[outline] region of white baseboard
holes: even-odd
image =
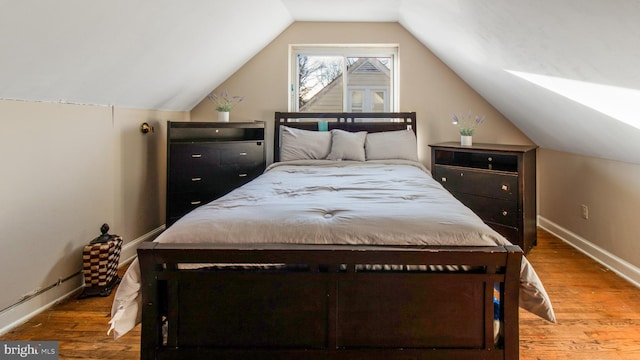
[[[155,239],[161,232],[165,230],[165,224],[155,229],[124,245],[121,250],[119,266],[121,267],[131,262],[137,255],[137,249],[140,245],[142,243],[146,241],[151,241]]]
[[[5,334],[15,327],[27,321],[34,316],[67,298],[83,287],[84,283],[84,278],[81,271],[75,275],[43,292],[9,307],[0,313],[0,335]],[[158,235],[165,229],[164,225],[159,227],[124,245],[121,251],[120,267],[134,259],[136,255],[136,250],[142,242],[153,240]]]
[[[634,285],[640,288],[640,268],[597,246],[576,234],[541,216],[538,216],[538,226],[549,232],[607,268]]]
[[[4,334],[19,325],[27,321],[32,317],[61,301],[77,291],[83,286],[83,275],[80,273],[68,280],[23,302],[17,304],[3,311],[0,315],[0,335]]]

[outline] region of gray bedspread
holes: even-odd
[[[315,160],[282,162],[271,165],[260,177],[219,199],[195,209],[171,226],[154,241],[160,242],[277,243],[399,245],[487,246],[505,245],[510,243],[438,184],[420,163],[400,160],[359,162]],[[111,330],[116,338],[133,328],[140,320],[140,273],[137,260],[129,268],[117,290],[112,309]],[[520,306],[554,323],[555,316],[549,299],[536,273],[525,258],[522,265],[521,278]]]

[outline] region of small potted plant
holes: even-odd
[[[461,146],[472,146],[472,137],[476,127],[480,125],[485,120],[485,116],[474,115],[474,117],[470,110],[467,115],[461,114],[459,117],[456,113],[452,115],[452,123],[458,127],[461,138]]]
[[[212,92],[206,97],[213,102],[214,102],[216,111],[218,112],[218,121],[223,122],[229,122],[229,113],[235,105],[241,102],[245,98],[242,96],[229,96],[226,90],[223,89],[219,95]]]

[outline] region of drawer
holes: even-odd
[[[211,166],[207,168],[178,168],[172,167],[169,172],[168,189],[170,192],[188,189],[191,191],[211,191],[221,187],[226,187],[231,184],[237,186],[241,185],[253,179],[259,175],[264,171],[264,163],[262,162],[256,165],[239,165]]]
[[[239,142],[237,143],[180,144],[172,144],[170,150],[170,161],[173,168],[183,169],[196,168],[205,169],[214,166],[237,165],[256,165],[264,163],[264,142]]]
[[[252,143],[248,143],[226,144],[219,149],[221,154],[221,165],[227,165],[231,164],[240,165],[249,165],[262,164],[264,161],[264,142],[254,142]]]
[[[225,178],[220,178],[217,182],[217,186],[216,191],[221,194],[221,196],[247,183],[255,178],[262,172],[263,168],[259,169],[254,168],[247,171],[238,171],[226,172]]]
[[[516,201],[512,201],[458,193],[453,193],[453,195],[480,217],[484,222],[492,222],[514,227],[519,227],[519,218],[518,209]]]
[[[489,226],[501,235],[505,237],[511,244],[520,246],[524,250],[526,250],[523,245],[519,243],[519,228],[507,226],[502,225],[489,222],[486,222]]]
[[[183,168],[178,166],[170,167],[168,182],[168,187],[169,191],[186,191],[183,189],[188,189],[195,192],[210,191],[226,181],[225,179],[230,178],[236,173],[236,169],[217,166],[202,167],[191,167]]]
[[[219,165],[221,161],[221,152],[219,148],[216,144],[196,144],[186,143],[184,144],[171,144],[169,152],[171,166],[172,170],[195,168],[205,168]]]
[[[259,163],[261,164],[249,166],[245,165],[241,165],[229,166],[225,167],[225,176],[224,183],[234,183],[238,184],[236,187],[246,183],[249,181],[254,179],[263,173],[265,168],[263,163]]]
[[[449,191],[476,195],[514,201],[518,200],[518,177],[507,173],[503,173],[469,169],[465,168],[436,165],[434,171],[434,178],[442,184]]]
[[[168,194],[167,201],[169,212],[167,217],[172,217],[181,216],[192,210],[213,200],[219,197],[220,195],[216,193],[196,192],[185,192],[181,193],[172,193]]]
[[[187,190],[194,192],[209,192],[214,191],[217,185],[217,180],[220,176],[211,171],[198,171],[198,169],[188,169],[184,171],[177,171],[172,168],[168,181],[168,189],[170,192],[183,191]]]

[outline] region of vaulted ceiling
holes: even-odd
[[[410,32],[539,146],[557,150],[640,164],[640,4],[638,0],[485,0],[174,0],[120,0],[98,1],[74,0],[0,0],[0,99],[81,103],[151,109],[190,110],[208,93],[262,49],[294,21],[341,21],[398,22]]]

